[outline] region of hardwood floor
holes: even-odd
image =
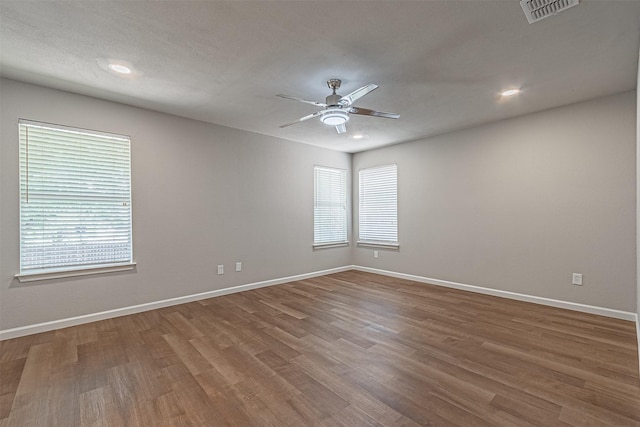
[[[0,426],[350,426],[640,426],[640,393],[635,324],[624,321],[428,285],[361,272],[352,271],[215,298],[5,341],[0,344]]]

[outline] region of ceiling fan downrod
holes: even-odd
[[[336,93],[336,90],[340,88],[341,84],[341,79],[329,79],[327,82],[328,87],[332,90],[332,94],[326,97],[326,104],[329,106],[336,106],[340,103],[338,102],[342,97]]]

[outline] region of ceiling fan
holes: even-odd
[[[327,81],[328,88],[332,89],[333,93],[326,97],[325,103],[305,100],[300,98],[282,94],[276,95],[279,97],[293,100],[325,108],[324,109],[303,117],[293,122],[279,126],[282,128],[286,127],[320,116],[320,120],[325,124],[334,126],[339,134],[346,132],[346,123],[349,119],[349,114],[365,115],[370,116],[397,119],[401,116],[398,114],[382,112],[353,106],[354,102],[365,95],[378,88],[378,85],[370,83],[344,96],[338,95],[335,91],[341,87],[341,79],[331,79]]]

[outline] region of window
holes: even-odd
[[[19,280],[24,281],[116,270],[132,269],[131,183],[130,178],[130,141],[129,137],[29,121],[19,120],[20,166],[20,269]]]
[[[348,244],[347,235],[347,200],[346,177],[346,170],[335,169],[326,167],[316,166],[314,168],[314,248],[333,246],[342,246]]]
[[[359,245],[386,246],[398,249],[397,199],[397,165],[385,165],[366,169],[359,170]]]

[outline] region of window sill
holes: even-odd
[[[397,243],[372,242],[361,241],[358,241],[357,244],[358,247],[373,248],[382,249],[395,250],[399,250],[399,244]]]
[[[33,272],[17,274],[14,277],[18,279],[21,283],[45,280],[81,276],[98,274],[133,270],[136,266],[135,261],[130,263],[126,263],[110,265],[105,265],[75,268],[71,270],[45,270],[37,272]]]
[[[340,247],[344,247],[349,246],[349,242],[347,241],[345,242],[326,243],[320,244],[314,244],[313,246],[313,250],[326,249]]]

